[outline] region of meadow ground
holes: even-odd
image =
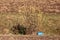
[[[44,32],[46,35],[60,35],[60,11],[59,6],[60,4],[59,3],[60,1],[59,0],[57,1],[54,0],[55,1],[51,2],[53,0],[50,1],[44,0],[46,1],[42,0],[43,1],[39,0],[41,1],[37,0],[32,0],[34,1],[30,0],[24,0],[26,1],[22,0],[23,1],[19,0],[21,1],[15,1],[17,0],[14,1],[10,0],[12,1],[6,0],[8,1],[0,0],[1,4],[0,2],[0,8],[1,6],[0,11],[0,34],[7,34],[11,33],[12,30],[10,29],[17,24],[23,25],[24,27],[29,28],[27,32],[29,33],[33,32],[32,33],[40,31]],[[15,32],[16,32],[16,31],[15,30]]]

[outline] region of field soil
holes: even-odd
[[[0,36],[0,40],[60,40],[60,37],[58,36],[59,37],[55,36],[56,37],[52,36],[28,36],[26,35],[22,36],[10,35],[11,36],[7,35],[2,36],[4,35]]]

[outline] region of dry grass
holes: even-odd
[[[32,30],[33,34],[35,32],[41,31],[44,32],[45,34],[50,34],[50,35],[53,35],[53,34],[59,34],[60,35],[59,31],[60,32],[60,29],[59,28],[60,28],[60,14],[59,14],[59,9],[58,9],[59,7],[58,7],[59,5],[54,5],[54,3],[56,4],[57,3],[58,4],[59,4],[58,1],[55,1],[54,2],[49,4],[49,1],[44,0],[46,1],[42,0],[42,1],[39,1],[39,0],[34,0],[32,1],[32,0],[25,0],[25,1],[23,0],[22,1],[20,0],[20,1],[13,1],[11,0],[11,1],[8,0],[8,1],[3,1],[3,0],[1,0],[1,5],[0,6],[1,8],[0,8],[0,29],[1,31],[0,31],[0,34],[5,34],[5,32],[6,32],[6,34],[12,33],[10,32],[11,30],[10,30],[14,25],[20,24],[20,25],[23,25],[25,27],[29,28],[30,27],[30,30],[27,31],[31,31]],[[50,5],[54,5],[54,6],[51,6],[51,8],[53,8],[53,9],[50,9]],[[54,6],[57,6],[57,10],[56,7],[54,7]],[[5,31],[5,30],[8,30],[8,31]],[[44,2],[43,1],[44,1]],[[51,2],[51,1],[50,1]],[[56,2],[56,3],[55,3]],[[48,5],[49,4],[49,5]],[[54,8],[53,7],[54,7]],[[56,12],[55,11],[56,11]]]
[[[60,35],[60,14],[44,14],[43,23],[42,23],[44,28],[43,28],[46,33],[49,34],[53,35],[57,34],[55,35]]]

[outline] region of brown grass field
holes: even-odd
[[[31,34],[36,35],[37,32],[39,31],[44,32],[45,35],[60,35],[60,0],[52,0],[54,1],[50,0],[0,0],[0,34],[12,34],[13,30],[12,32],[11,28],[14,28],[12,27],[18,24],[22,25],[26,28],[28,28],[30,29],[27,29],[26,34],[27,35],[33,35]],[[14,33],[15,31],[18,35],[19,34],[15,29]]]

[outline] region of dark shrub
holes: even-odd
[[[13,34],[21,34],[25,35],[26,33],[26,28],[24,26],[17,24],[19,25],[13,26],[12,30],[13,32]]]

